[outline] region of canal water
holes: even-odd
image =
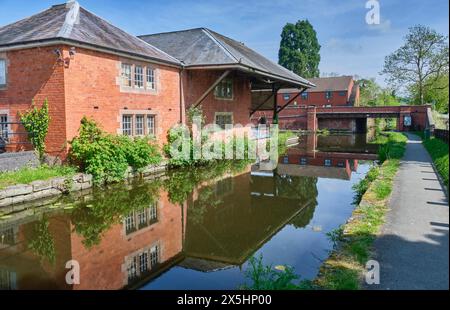
[[[276,170],[264,171],[260,165],[248,165],[244,163],[222,163],[213,167],[175,171],[147,180],[142,180],[41,202],[39,206],[26,208],[22,206],[0,220],[0,289],[142,289],[146,290],[169,289],[235,289],[250,282],[245,273],[248,269],[248,261],[252,256],[261,257],[265,265],[291,265],[302,279],[314,279],[321,264],[328,256],[333,244],[327,234],[346,222],[352,214],[354,194],[352,187],[364,177],[376,158],[376,145],[369,144],[365,135],[330,136],[307,136],[300,138],[300,144],[289,148],[286,155],[281,156]],[[79,284],[67,283],[66,276],[72,266],[76,272],[79,268]]]

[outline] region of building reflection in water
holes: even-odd
[[[180,184],[164,184],[160,181],[141,182],[125,186],[115,186],[108,190],[95,190],[80,197],[63,199],[46,207],[23,210],[0,222],[0,289],[112,289],[135,288],[150,281],[174,266],[178,266],[204,272],[210,272],[243,265],[249,258],[288,223],[299,229],[307,226],[313,217],[318,195],[317,184],[318,178],[350,179],[351,171],[358,169],[358,160],[375,158],[366,152],[352,153],[328,150],[323,151],[318,147],[320,139],[314,136],[311,140],[305,139],[297,146],[289,149],[287,155],[281,157],[278,168],[273,171],[263,171],[257,166],[249,167],[239,172],[225,173],[212,179],[198,179],[184,202],[180,203],[173,197],[181,194]],[[67,285],[65,279],[67,271],[65,263],[74,259],[80,263],[80,285]]]

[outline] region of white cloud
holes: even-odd
[[[377,31],[383,33],[389,32],[391,29],[392,24],[391,20],[387,19],[386,20],[382,20],[380,24],[376,25],[378,24],[367,25],[368,29],[370,30]]]

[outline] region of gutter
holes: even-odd
[[[316,87],[316,85],[295,80],[280,76],[279,75],[260,70],[251,67],[243,64],[225,64],[223,65],[202,65],[186,66],[185,68],[190,70],[219,69],[235,69],[240,70],[246,72],[253,73],[273,78],[279,80],[309,88]]]

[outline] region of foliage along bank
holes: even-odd
[[[384,222],[385,215],[388,209],[388,200],[392,192],[394,180],[400,165],[400,160],[403,156],[406,148],[407,137],[400,133],[391,132],[380,135],[376,141],[381,144],[379,152],[380,165],[373,167],[364,179],[354,187],[356,207],[349,222],[328,235],[334,243],[335,247],[329,258],[323,265],[318,276],[313,283],[321,289],[346,290],[352,290],[361,289],[365,269],[365,265],[372,255],[372,247],[379,231]]]

